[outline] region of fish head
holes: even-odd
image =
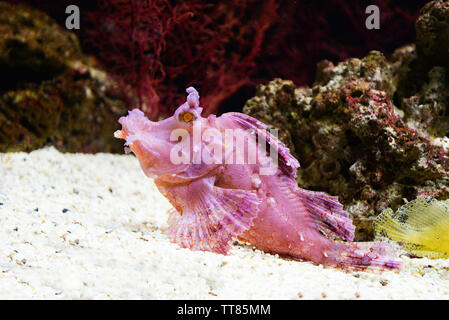
[[[208,119],[201,117],[202,108],[199,105],[199,96],[197,91],[192,86],[186,89],[188,95],[185,103],[178,107],[174,114],[170,117],[160,121],[155,122],[151,121],[145,116],[143,112],[137,109],[130,111],[128,115],[120,118],[118,122],[122,125],[122,129],[115,132],[114,135],[117,138],[125,139],[125,152],[132,152],[136,155],[145,174],[153,179],[163,175],[175,176],[181,173],[197,168],[198,165],[193,164],[192,159],[193,150],[198,148],[191,139],[193,132],[193,127],[197,124],[205,124],[207,127]],[[180,154],[184,156],[180,162]]]

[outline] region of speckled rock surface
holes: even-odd
[[[122,151],[122,146],[111,135],[118,126],[115,119],[126,112],[125,100],[115,93],[114,85],[105,74],[96,68],[94,62],[82,54],[76,35],[62,28],[46,15],[36,10],[0,2],[0,69],[2,73],[0,77],[0,151],[29,151],[50,144],[57,146],[60,150],[93,152],[102,151]]]
[[[281,137],[299,159],[302,167],[299,171],[298,182],[304,188],[325,191],[338,196],[355,220],[357,240],[369,240],[373,238],[372,219],[384,209],[391,207],[395,210],[403,203],[404,199],[412,200],[421,195],[433,195],[440,199],[449,198],[449,164],[448,160],[449,126],[449,1],[436,0],[425,5],[416,23],[417,43],[396,49],[389,62],[381,53],[374,51],[362,59],[353,58],[335,65],[328,61],[321,61],[317,67],[316,80],[312,88],[297,88],[292,82],[278,79],[260,87],[255,97],[247,102],[244,112],[278,128]]]
[[[445,0],[438,0],[430,2],[424,6],[419,17],[416,22],[416,29],[417,47],[419,55],[429,60],[433,60],[433,64],[439,64],[449,66],[449,1]]]
[[[416,23],[417,45],[412,45],[396,50],[392,57],[392,65],[397,89],[395,95],[395,104],[405,112],[404,120],[410,125],[434,137],[445,137],[449,132],[449,1],[434,1],[429,3],[422,9],[422,13]]]

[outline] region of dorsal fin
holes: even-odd
[[[225,113],[217,119],[226,120],[230,120],[245,130],[253,130],[257,131],[258,135],[264,139],[270,145],[275,148],[278,153],[279,166],[283,173],[290,177],[295,179],[297,174],[297,170],[300,166],[298,160],[290,154],[290,150],[276,137],[268,131],[268,126],[256,119],[243,113],[232,112],[228,113]]]

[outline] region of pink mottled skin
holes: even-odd
[[[145,174],[154,179],[159,190],[175,208],[169,214],[169,232],[172,241],[185,248],[228,254],[232,238],[239,238],[266,252],[275,253],[347,270],[363,270],[377,267],[383,269],[399,269],[401,264],[390,257],[392,253],[386,243],[352,243],[355,228],[347,213],[337,199],[324,193],[305,190],[298,187],[295,178],[299,163],[279,140],[266,131],[266,125],[251,117],[238,113],[226,113],[218,117],[212,115],[207,118],[200,117],[202,109],[199,105],[199,96],[195,89],[189,87],[187,101],[177,109],[173,116],[157,123],[150,121],[138,110],[131,111],[128,116],[119,119],[123,129],[116,132],[115,136],[126,140],[126,144],[137,157]],[[194,125],[201,125],[201,133],[212,128],[221,133],[226,129],[234,129],[249,139],[244,151],[228,145],[220,139],[206,142],[191,140],[189,146],[190,157],[209,146],[217,144],[225,150],[220,161],[208,165],[205,161],[174,164],[169,153],[180,142],[169,138],[174,129],[183,129],[193,136]],[[225,154],[236,154],[243,152],[246,156],[257,149],[257,143],[253,139],[250,130],[255,131],[273,147],[278,156],[277,167],[269,174],[262,174],[260,169],[274,164],[274,157],[263,163],[259,158],[255,164],[224,164]]]

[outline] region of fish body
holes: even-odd
[[[404,249],[414,255],[435,259],[440,258],[449,258],[449,201],[439,201],[431,197],[420,197],[402,206],[395,212],[390,209],[386,209],[378,216],[374,222],[375,231],[379,237],[386,237],[390,239],[401,243]]]
[[[363,269],[376,267],[397,269],[401,265],[389,257],[392,253],[386,243],[352,243],[355,228],[349,216],[337,199],[324,193],[305,190],[298,187],[295,179],[299,163],[289,151],[263,123],[247,115],[239,113],[226,113],[218,117],[212,115],[202,118],[198,92],[189,87],[187,101],[177,109],[173,116],[162,121],[153,122],[144,117],[142,112],[135,110],[119,120],[123,129],[116,132],[115,136],[126,140],[126,144],[136,155],[146,175],[153,178],[160,192],[168,199],[175,209],[170,212],[168,222],[171,241],[185,248],[228,254],[232,238],[239,238],[266,252],[290,256],[344,269]],[[195,139],[195,132],[207,135],[209,139]],[[200,153],[206,154],[205,159],[196,157]],[[231,140],[227,139],[229,132],[235,134]],[[236,143],[236,139],[243,139],[244,145]],[[335,241],[341,238],[350,242]]]

